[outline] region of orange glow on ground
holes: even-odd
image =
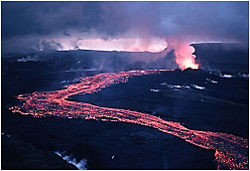
[[[96,93],[102,89],[113,84],[117,84],[120,82],[127,82],[130,77],[152,74],[157,74],[160,70],[133,70],[131,71],[124,71],[117,73],[103,73],[88,77],[82,78],[80,83],[73,84],[68,86],[64,89],[54,91],[40,92],[34,92],[31,94],[20,94],[17,98],[23,102],[21,105],[8,108],[14,113],[16,112],[25,115],[32,115],[39,118],[42,117],[53,116],[71,119],[75,118],[92,119],[113,122],[121,122],[132,123],[150,127],[157,129],[160,131],[176,136],[192,144],[202,148],[215,150],[215,156],[218,169],[248,169],[248,140],[231,134],[207,131],[201,131],[189,129],[181,125],[179,122],[167,121],[155,116],[144,113],[129,110],[114,108],[103,107],[81,102],[68,101],[67,97],[78,94],[89,94]],[[161,70],[165,72],[169,70]]]

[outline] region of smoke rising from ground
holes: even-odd
[[[80,49],[101,50],[144,51],[156,52],[168,47],[176,49],[176,61],[182,69],[184,64],[179,64],[182,59],[186,58],[190,61],[194,60],[192,53],[192,49],[188,46],[193,42],[240,42],[244,43],[248,42],[248,2],[2,2],[2,53],[15,52],[45,51],[53,49],[58,50],[75,50]],[[193,61],[192,65],[196,65]]]

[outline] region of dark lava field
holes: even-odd
[[[91,76],[103,72],[116,72],[122,70],[153,68],[157,67],[157,64],[148,65],[141,63],[131,64],[123,61],[124,56],[115,58],[118,52],[109,52],[104,58],[113,62],[103,62],[99,59],[93,59],[89,56],[106,52],[78,52],[55,52],[38,54],[38,60],[19,62],[20,55],[14,55],[10,57],[2,57],[2,87],[1,91],[2,147],[2,169],[217,169],[217,164],[214,155],[215,151],[204,149],[188,143],[184,140],[149,127],[129,123],[107,122],[79,119],[67,119],[54,117],[36,118],[11,112],[9,108],[20,103],[16,98],[19,94],[61,89],[68,85],[79,82],[80,77]],[[249,139],[249,88],[248,65],[248,51],[224,51],[220,44],[195,45],[197,58],[201,68],[197,70],[187,69],[183,71],[170,66],[165,66],[176,70],[161,72],[160,74],[146,75],[130,78],[127,83],[114,84],[97,93],[84,95],[80,94],[69,97],[68,100],[90,103],[100,106],[133,110],[156,116],[168,121],[176,121],[190,129],[204,131],[223,132]],[[236,53],[242,57],[235,63],[231,61],[223,62],[229,54],[237,57]],[[210,56],[217,56],[217,60],[208,60]],[[48,57],[54,55],[52,59]]]

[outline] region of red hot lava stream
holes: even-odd
[[[121,82],[127,82],[129,77],[138,76],[159,73],[159,71],[168,71],[166,70],[134,70],[132,71],[124,71],[117,73],[103,73],[81,79],[80,83],[70,85],[61,90],[42,92],[34,92],[31,94],[20,94],[17,98],[23,101],[22,105],[11,107],[10,109],[13,113],[17,112],[26,115],[32,115],[35,117],[39,117],[54,116],[71,119],[74,118],[93,119],[97,120],[117,122],[124,122],[137,124],[155,128],[163,132],[177,136],[192,144],[202,148],[215,150],[215,156],[217,163],[217,169],[248,169],[248,140],[231,134],[216,132],[192,130],[182,126],[179,122],[167,121],[155,116],[139,112],[122,109],[103,107],[98,106],[86,103],[65,100],[70,96],[78,94],[90,94],[95,93],[108,86],[114,84]]]

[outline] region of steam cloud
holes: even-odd
[[[61,157],[62,157],[62,159],[66,161],[68,163],[72,164],[78,168],[80,170],[87,170],[86,166],[87,164],[87,160],[85,159],[81,159],[78,163],[76,159],[76,158],[73,157],[73,155],[66,155],[66,152],[61,152],[63,153],[56,151],[55,154],[56,154]]]
[[[189,45],[195,42],[248,42],[248,2],[2,2],[2,53],[15,52],[24,52],[42,50],[65,50],[84,49],[107,50],[138,51],[149,51],[154,52],[161,51],[167,47],[175,48],[176,62],[180,68],[185,68],[187,65],[197,69],[192,53],[193,49]]]

